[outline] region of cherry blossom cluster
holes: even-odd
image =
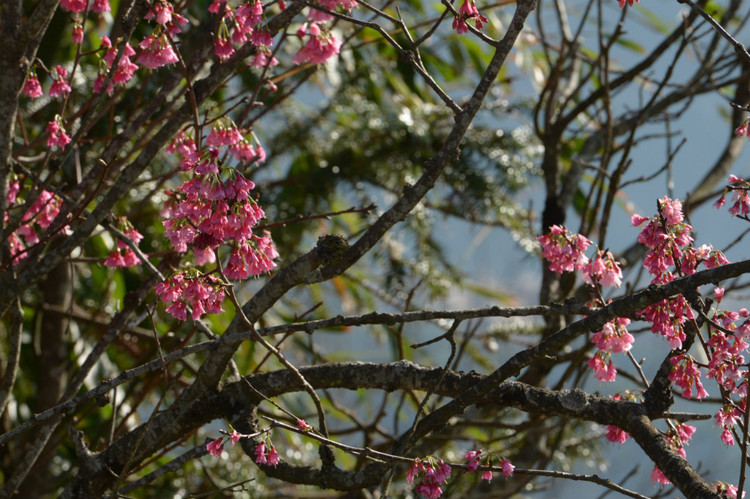
[[[723,207],[726,202],[726,198],[727,194],[732,193],[732,204],[728,211],[734,216],[738,216],[747,217],[750,212],[750,196],[747,191],[750,190],[750,182],[730,174],[728,181],[729,185],[724,190],[723,194],[713,205],[719,209]]]
[[[191,268],[190,270],[176,274],[155,286],[154,290],[163,302],[171,305],[167,307],[166,311],[176,318],[184,321],[188,320],[187,315],[188,307],[190,307],[193,320],[199,320],[205,313],[217,314],[223,311],[221,304],[225,298],[224,283],[210,274],[203,274]]]
[[[238,432],[232,431],[231,433],[223,435],[215,440],[212,441],[206,444],[206,448],[209,454],[216,458],[220,457],[223,450],[224,446],[227,442],[230,442],[232,447],[238,442],[241,436]]]
[[[622,353],[630,350],[634,339],[632,335],[625,329],[630,322],[628,318],[618,318],[605,324],[602,330],[595,333],[591,340],[596,346],[598,350],[596,354],[592,358],[587,361],[587,365],[594,371],[596,377],[599,381],[608,382],[615,381],[617,371],[612,363],[611,358],[611,353]]]
[[[591,260],[584,253],[593,243],[583,235],[570,233],[563,227],[555,225],[550,228],[550,232],[537,238],[541,245],[543,257],[549,262],[549,270],[558,273],[577,271],[581,272],[583,280],[589,284],[605,287],[620,287],[622,280],[622,273],[620,265],[609,251],[597,250]],[[594,356],[586,362],[592,368],[598,380],[610,382],[615,380],[617,371],[611,360],[611,354],[626,352],[631,348],[633,338],[626,328],[630,321],[624,317],[605,324],[602,330],[594,334],[592,340],[597,346],[598,350]]]
[[[268,443],[268,450],[266,447],[266,443],[267,442],[263,441],[255,447],[254,454],[255,455],[254,459],[256,463],[261,464],[265,464],[274,467],[278,464],[279,460],[279,455],[275,448],[272,444]]]
[[[607,425],[607,432],[604,437],[611,442],[622,444],[626,442],[632,436],[627,432],[615,425]],[[642,392],[626,390],[610,397],[615,400],[628,400],[639,403],[644,401],[643,400]]]
[[[738,487],[718,480],[714,487],[716,491],[723,494],[732,499],[737,499]],[[744,490],[741,497],[744,499],[746,494]]]
[[[694,385],[696,392],[696,398],[701,399],[707,397],[708,393],[703,386],[700,380],[701,374],[696,365],[695,359],[687,353],[683,353],[674,356],[670,358],[670,362],[673,366],[668,377],[668,379],[683,389],[682,395],[686,398],[692,398],[692,392]]]
[[[131,267],[140,264],[140,260],[134,251],[124,242],[117,238],[115,249],[111,251],[104,263],[105,266],[114,267]],[[144,237],[139,233],[125,217],[118,217],[118,228],[123,234],[129,238],[137,245]]]
[[[420,479],[416,489],[417,493],[423,497],[430,499],[438,498],[444,493],[440,486],[445,483],[451,472],[451,467],[443,461],[432,457],[423,459],[416,458],[407,472],[406,479],[408,483],[413,483],[416,479]]]
[[[676,423],[673,429],[670,429],[668,433],[664,435],[671,448],[677,453],[684,458],[686,458],[686,453],[684,447],[689,441],[696,430],[695,427],[685,424]],[[672,483],[655,464],[652,471],[651,480],[658,483],[667,485]]]
[[[467,462],[467,467],[468,471],[473,472],[478,470],[482,456],[482,449],[469,451],[464,455]],[[504,457],[500,459],[501,473],[504,478],[508,478],[513,475],[515,467],[508,459]],[[491,469],[487,469],[482,472],[481,478],[489,482],[492,480],[493,475]],[[486,455],[486,466],[490,468],[492,460],[492,455]]]
[[[582,270],[588,263],[588,259],[585,255],[586,249],[593,243],[584,236],[577,234],[571,234],[564,227],[557,225],[550,227],[550,232],[537,238],[542,247],[542,255],[550,264],[549,269],[554,272],[559,273],[577,271]]]
[[[585,282],[592,284],[599,284],[605,287],[619,287],[622,279],[622,273],[620,265],[609,251],[597,250],[591,261],[585,254],[586,249],[593,244],[588,238],[579,234],[572,234],[563,227],[555,225],[550,228],[550,232],[537,238],[542,247],[542,255],[549,263],[549,270],[558,273],[580,271]]]
[[[27,248],[40,242],[39,234],[49,228],[52,223],[59,213],[62,201],[57,195],[45,190],[36,193],[36,197],[21,218],[21,224],[8,238],[11,260],[16,265],[27,256]],[[14,208],[23,206],[26,201],[19,196],[22,188],[20,179],[11,179],[6,197],[6,203],[8,207],[3,215],[4,223],[8,224],[10,220],[9,213],[13,212]]]
[[[454,19],[452,27],[456,30],[457,34],[461,34],[468,31],[467,20],[473,20],[477,29],[480,30],[483,28],[484,24],[488,22],[487,18],[479,12],[473,0],[464,0],[458,12],[458,14]]]

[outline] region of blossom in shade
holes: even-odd
[[[265,442],[261,442],[260,444],[255,447],[254,453],[255,457],[254,458],[255,462],[259,464],[267,464],[268,460],[266,450],[266,446]]]
[[[86,8],[88,0],[60,0],[60,6],[67,11],[76,13],[83,12]]]
[[[216,457],[220,457],[223,449],[223,437],[222,437],[210,442],[205,446],[210,455]]]
[[[49,134],[49,136],[46,143],[48,147],[57,146],[61,148],[65,147],[71,140],[70,136],[66,132],[60,122],[61,120],[59,116],[56,116],[56,119],[48,123],[46,130]]]
[[[270,448],[268,454],[267,460],[267,464],[274,467],[278,464],[279,460],[279,455],[274,446],[270,444]]]
[[[504,478],[508,478],[508,477],[512,476],[515,468],[507,458],[502,458],[501,460],[502,474]]]
[[[31,98],[37,98],[42,96],[43,94],[41,86],[37,76],[35,73],[30,73],[24,83],[23,92],[25,95]]]
[[[407,483],[413,483],[415,478],[424,468],[420,459],[416,458],[413,463],[407,471],[406,478]]]
[[[77,20],[72,29],[72,40],[74,44],[79,44],[82,42],[84,33],[83,32],[83,28],[79,20]]]
[[[480,450],[472,450],[474,451],[469,451],[465,454],[465,458],[467,462],[467,467],[469,471],[476,471],[479,465],[479,457],[482,451]]]
[[[110,8],[109,0],[94,0],[91,10],[98,13],[109,12],[111,11],[111,6]]]
[[[49,95],[52,97],[56,97],[66,95],[71,92],[71,88],[66,80],[68,74],[66,69],[58,65],[53,68],[51,75],[53,79],[53,83],[49,90]]]
[[[178,58],[167,38],[165,34],[161,33],[160,35],[151,34],[144,38],[139,45],[141,52],[136,61],[148,69],[153,69],[178,62]]]
[[[194,271],[186,271],[174,275],[170,278],[156,285],[154,289],[161,301],[167,304],[172,304],[165,310],[179,320],[187,320],[187,307],[191,306],[193,319],[197,320],[207,313],[217,314],[222,311],[221,305],[225,296],[223,285],[217,279],[211,275],[198,274]]]
[[[231,445],[233,446],[238,442],[241,437],[241,436],[238,432],[234,431],[231,432],[230,437]]]
[[[482,473],[481,478],[484,480],[491,482],[493,475],[491,470],[486,470]]]

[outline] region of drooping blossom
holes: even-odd
[[[639,0],[618,0],[619,4],[619,7],[624,7],[626,3],[630,6],[632,7],[634,3],[634,1],[637,2],[639,2]]]
[[[222,452],[224,443],[223,441],[223,437],[219,437],[219,438],[206,444],[206,448],[210,455],[214,457],[220,457]]]
[[[331,58],[339,53],[342,42],[331,33],[324,33],[317,23],[310,23],[309,27],[301,33],[298,29],[298,34],[301,38],[306,32],[308,36],[306,43],[294,56],[291,60],[296,64],[310,63],[313,64],[323,64]]]
[[[53,68],[50,74],[53,79],[53,83],[48,92],[51,97],[56,97],[66,95],[71,92],[71,88],[66,80],[68,74],[66,69],[59,65]]]
[[[598,283],[605,287],[619,287],[622,281],[622,273],[620,265],[614,258],[611,252],[598,250],[596,256],[589,261],[581,270],[583,280],[589,284]]]
[[[280,459],[278,453],[273,445],[270,445],[270,448],[268,453],[267,462],[268,465],[274,467],[278,464]]]
[[[83,12],[86,8],[88,0],[60,0],[60,6],[64,9],[70,12],[77,13]]]
[[[508,478],[513,475],[513,474],[515,467],[507,458],[502,458],[500,463],[502,468],[502,474],[504,478]]]
[[[37,98],[42,96],[43,94],[41,86],[37,76],[35,73],[30,73],[24,83],[23,92],[25,95],[31,98]]]
[[[575,270],[582,270],[588,262],[588,258],[584,254],[585,251],[592,242],[582,235],[569,233],[563,226],[554,225],[550,228],[550,232],[537,238],[542,247],[542,256],[550,263],[549,269],[555,273],[571,272]]]
[[[264,441],[255,447],[254,453],[255,457],[254,456],[254,461],[259,464],[267,464],[268,460],[266,450],[266,445]]]
[[[591,341],[596,344],[597,348],[602,351],[616,353],[626,352],[630,350],[634,339],[632,335],[627,331],[626,326],[630,324],[630,320],[626,318],[618,318],[609,322],[604,325],[602,330],[594,334]]]
[[[700,399],[709,396],[700,380],[701,374],[695,363],[694,358],[688,354],[684,353],[673,356],[669,359],[672,366],[668,379],[683,389],[682,395],[687,398],[692,398],[692,392],[694,386],[696,390],[696,398]]]
[[[618,427],[614,425],[607,425],[607,432],[604,437],[611,442],[616,443],[622,444],[626,442],[629,437],[630,439],[630,434]]]
[[[162,33],[158,35],[154,34],[149,35],[143,39],[140,43],[141,52],[136,61],[148,69],[155,69],[160,67],[178,62],[178,57],[174,51],[165,34]]]
[[[222,311],[221,304],[224,300],[225,294],[223,286],[216,278],[211,275],[200,274],[195,271],[186,271],[174,275],[170,278],[156,285],[154,289],[161,301],[167,304],[172,304],[165,310],[174,317],[183,321],[187,320],[187,307],[191,306],[193,319],[197,320],[207,313],[216,314]]]
[[[467,462],[467,467],[469,471],[476,471],[479,465],[479,457],[482,452],[481,449],[479,450],[468,451],[465,455],[465,458]]]
[[[80,20],[77,19],[72,29],[72,40],[74,44],[79,44],[82,42],[84,34],[83,31],[83,27],[81,24]]]
[[[62,125],[60,116],[58,114],[54,120],[50,121],[45,129],[49,134],[46,144],[48,147],[57,146],[63,149],[71,140],[70,136],[66,133],[65,129]]]
[[[477,29],[481,30],[483,28],[484,24],[488,22],[487,18],[480,13],[473,0],[464,0],[458,12],[458,14],[454,19],[452,27],[456,30],[457,34],[461,34],[468,31],[467,20],[474,20]]]
[[[94,0],[91,9],[92,11],[97,13],[110,12],[111,8],[108,0]]]
[[[587,365],[594,370],[595,377],[600,381],[605,382],[613,382],[616,378],[617,370],[613,364],[609,353],[607,352],[598,351],[592,358],[587,361]]]
[[[238,432],[233,430],[230,436],[231,445],[233,446],[240,440],[241,436]]]

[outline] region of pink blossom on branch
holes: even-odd
[[[562,226],[555,225],[550,228],[550,232],[537,238],[542,247],[542,255],[550,264],[549,269],[557,273],[570,272],[584,269],[588,263],[588,259],[584,253],[589,246],[593,244],[590,240],[583,236],[578,234],[571,234]]]
[[[62,125],[60,116],[58,114],[54,120],[49,122],[46,128],[46,130],[49,134],[46,144],[48,147],[57,146],[63,149],[71,140],[70,136],[66,132]]]
[[[56,97],[66,95],[71,92],[71,88],[66,80],[68,74],[66,69],[59,65],[54,67],[50,74],[53,79],[53,83],[49,90],[49,95],[52,97]]]
[[[619,4],[619,7],[624,7],[626,3],[630,6],[632,7],[634,3],[634,1],[637,2],[639,2],[639,0],[618,0]]]
[[[33,98],[37,98],[42,96],[43,94],[41,86],[37,76],[35,73],[30,73],[24,83],[23,92],[27,97]]]
[[[322,64],[328,61],[332,57],[339,53],[342,42],[331,33],[324,34],[316,23],[311,23],[307,31],[309,35],[306,43],[291,60],[296,64],[310,63],[313,64]],[[305,31],[297,32],[300,37],[304,36]]]
[[[458,12],[458,14],[454,19],[452,27],[456,30],[457,34],[461,34],[468,31],[467,20],[474,20],[477,29],[481,30],[488,21],[486,17],[480,14],[473,0],[464,0]]]

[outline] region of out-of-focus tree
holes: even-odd
[[[748,132],[743,109],[750,101],[750,56],[733,35],[748,27],[750,1],[676,1],[683,17],[670,24],[634,1],[502,0],[496,3],[326,0],[171,2],[164,0],[0,0],[0,241],[0,304],[4,353],[0,385],[2,497],[459,497],[507,497],[540,492],[552,479],[585,481],[633,498],[655,493],[626,483],[633,474],[648,474],[668,494],[672,484],[687,497],[735,496],[745,488],[748,436],[746,349],[750,314],[731,299],[746,285],[750,261],[728,262],[721,251],[694,239],[689,216],[717,199],[730,203],[730,214],[750,222],[749,182],[730,175]],[[459,223],[512,235],[488,267],[514,253],[539,260],[538,304],[523,303],[513,282],[487,287],[448,255],[463,243],[450,233]],[[716,144],[713,164],[682,167],[684,113],[716,94],[724,96],[726,143]],[[687,445],[697,429],[714,435],[717,451],[732,444],[740,470],[731,486],[695,469]],[[571,472],[575,461],[632,439],[649,466],[600,476]],[[651,185],[666,186],[652,213],[633,214],[631,199]],[[636,163],[657,142],[665,145],[661,166],[645,173]],[[681,203],[671,191],[675,176],[695,182]],[[675,409],[675,400],[704,399],[689,412]],[[642,351],[658,367],[651,372],[631,352]],[[629,219],[636,227],[628,237],[613,237]],[[453,307],[457,295],[477,306]],[[651,332],[665,337],[655,349]],[[727,224],[733,239],[745,233]]]

